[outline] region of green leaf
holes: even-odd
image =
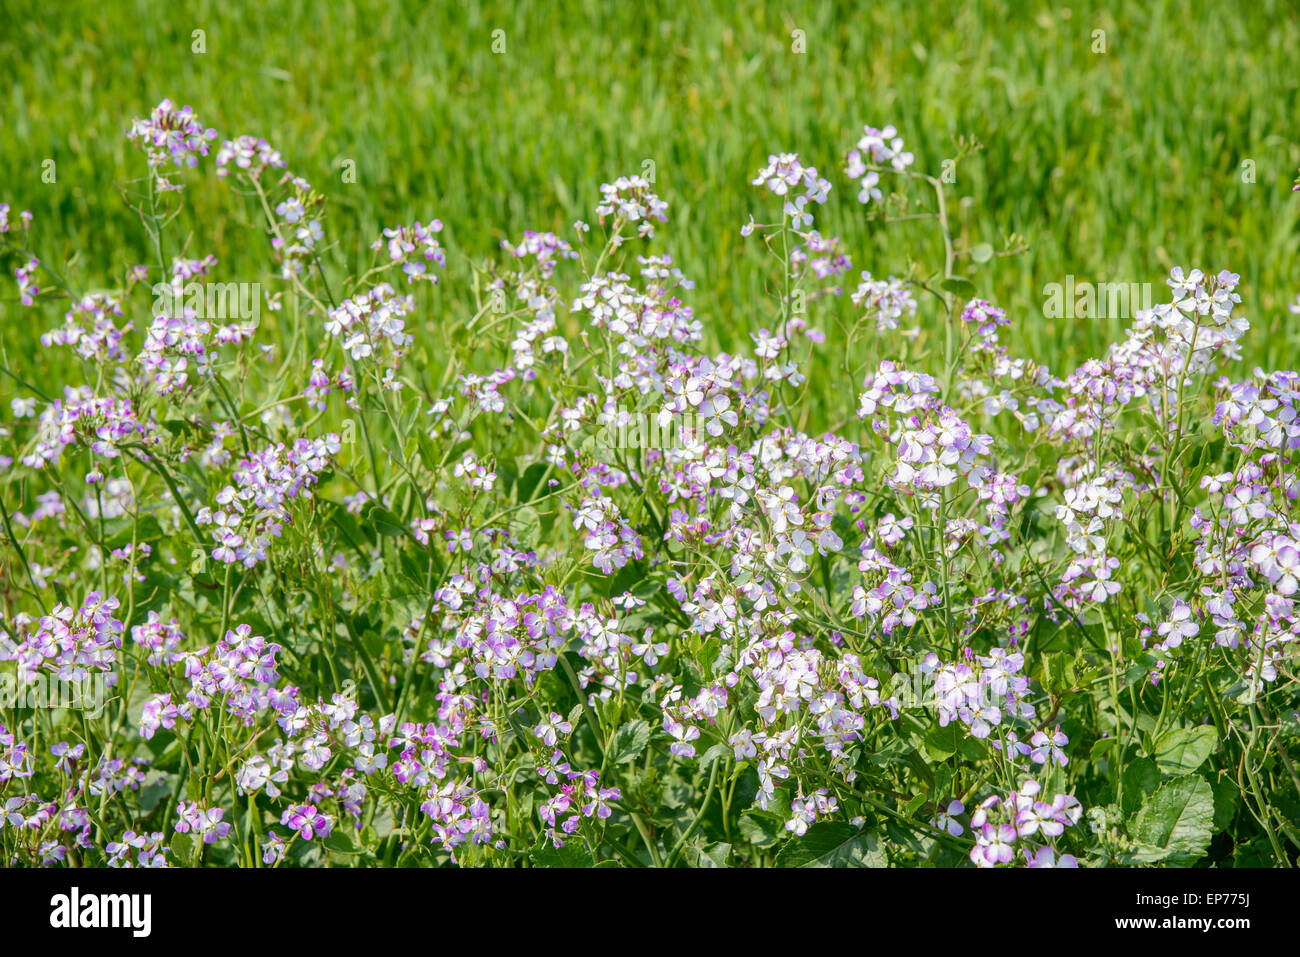
[[[888,867],[888,859],[877,834],[860,830],[848,824],[836,822],[818,822],[810,827],[805,834],[786,843],[775,858],[777,867]]]
[[[547,469],[546,463],[536,462],[527,467],[519,479],[517,485],[518,500],[522,502],[531,501],[541,479]]]
[[[583,703],[578,703],[571,708],[566,719],[569,724],[575,726],[581,721],[585,709]]]
[[[943,727],[935,723],[926,733],[923,740],[926,756],[933,760],[941,761],[955,754],[967,760],[978,760],[986,754],[986,746],[982,741],[966,734],[959,723],[954,721]]]
[[[694,655],[695,660],[706,677],[711,677],[716,673],[713,664],[720,654],[722,646],[720,641],[715,636],[700,643],[699,648],[695,650]]]
[[[936,723],[926,732],[923,741],[924,747],[928,757],[932,760],[943,760],[955,754],[957,750],[956,724],[950,722],[947,726],[941,727]]]
[[[567,840],[562,848],[555,848],[548,837],[543,833],[530,853],[535,866],[549,868],[584,868],[593,866],[593,858],[583,845],[581,839],[575,837]]]
[[[1140,808],[1146,799],[1158,789],[1161,783],[1161,775],[1155,762],[1150,758],[1140,758],[1131,762],[1123,769],[1122,776],[1123,785],[1122,810],[1125,815],[1131,815]]]
[[[1094,764],[1103,759],[1108,758],[1110,751],[1115,750],[1119,740],[1115,738],[1099,738],[1093,745],[1090,750],[1089,761]]]
[[[970,249],[970,255],[973,262],[979,264],[987,262],[993,258],[994,254],[994,249],[989,243],[979,243]]]
[[[371,827],[376,837],[385,838],[393,832],[395,825],[392,808],[387,802],[383,802],[377,807],[371,823]]]
[[[1227,830],[1236,816],[1241,791],[1229,775],[1221,774],[1212,784],[1215,800],[1215,808],[1213,825],[1216,833]]]
[[[1042,668],[1042,682],[1048,690],[1058,695],[1071,690],[1077,685],[1078,679],[1074,655],[1070,653],[1054,653],[1044,657]]]
[[[1189,865],[1204,855],[1213,836],[1214,798],[1209,784],[1200,775],[1188,775],[1168,782],[1155,791],[1144,804],[1134,819],[1129,832],[1139,846],[1129,855],[1133,862],[1165,861],[1172,864]]]
[[[405,534],[405,529],[399,516],[390,510],[370,501],[363,509],[361,513],[361,523],[363,527],[371,528],[380,535],[394,537]]]
[[[164,532],[157,518],[151,515],[143,515],[138,522],[129,517],[110,520],[105,523],[103,545],[110,550],[124,547],[135,541],[143,543],[155,541],[164,537]]]
[[[1162,734],[1155,743],[1153,756],[1161,771],[1166,775],[1179,776],[1196,771],[1212,753],[1218,741],[1217,730],[1212,726],[1205,725],[1190,729],[1173,729]]]
[[[352,855],[361,853],[354,840],[352,835],[347,828],[336,828],[323,842],[323,846],[333,852]]]
[[[637,758],[650,742],[650,726],[645,720],[636,720],[622,726],[616,733],[610,747],[609,759],[615,764],[629,763]]]
[[[953,276],[946,279],[941,282],[941,288],[960,297],[973,295],[975,288],[974,284],[967,278],[960,276]]]
[[[731,747],[725,744],[716,744],[707,750],[701,758],[699,765],[702,770],[708,769],[715,761],[722,759],[731,753]]]
[[[739,827],[740,833],[752,846],[760,848],[768,847],[775,843],[782,832],[782,823],[780,819],[769,812],[756,809],[751,809],[744,812],[741,817]]]
[[[529,549],[535,548],[541,537],[541,520],[536,510],[530,506],[524,506],[512,514],[508,520],[508,527],[516,543],[522,548]]]
[[[169,844],[175,862],[184,866],[189,866],[193,862],[194,848],[194,842],[189,833],[176,833]]]
[[[729,866],[727,860],[731,852],[731,843],[713,843],[702,847],[690,847],[691,856],[695,858],[695,866],[702,868],[725,868]]]

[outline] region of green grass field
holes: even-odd
[[[1096,282],[1156,282],[1175,264],[1238,270],[1254,327],[1246,358],[1274,366],[1292,361],[1298,339],[1286,307],[1300,287],[1295,261],[1299,199],[1289,189],[1300,160],[1296,9],[1284,3],[1070,5],[1032,3],[785,5],[741,13],[730,4],[649,5],[573,4],[370,4],[365,12],[316,3],[163,5],[112,0],[61,7],[7,0],[0,32],[0,175],[5,201],[36,213],[39,249],[49,262],[65,262],[75,289],[115,285],[125,263],[143,260],[145,237],[120,198],[119,185],[141,174],[142,163],[121,132],[165,96],[190,105],[225,137],[245,132],[269,138],[296,169],[329,195],[334,236],[366,237],[386,225],[437,215],[454,258],[441,303],[455,309],[468,296],[454,259],[491,255],[508,230],[559,229],[592,216],[598,184],[652,160],[671,215],[660,244],[698,272],[697,309],[715,343],[726,345],[762,323],[764,304],[756,244],[743,245],[737,230],[755,207],[747,183],[770,150],[797,150],[838,183],[818,226],[845,238],[855,266],[882,275],[906,268],[906,250],[933,263],[933,232],[926,223],[870,228],[842,175],[842,155],[864,123],[897,125],[922,169],[937,173],[959,134],[977,137],[986,149],[959,169],[959,242],[992,241],[1014,231],[1031,243],[1028,254],[983,266],[978,290],[1008,307],[1031,352],[1061,367],[1106,348],[1123,323],[1043,319],[1043,286],[1071,275]],[[245,209],[214,176],[190,176],[182,225],[222,260],[226,278],[252,278],[265,266],[265,250],[244,231]],[[333,250],[340,271],[355,269],[362,247]],[[5,329],[10,352],[25,342],[23,330]],[[56,183],[42,182],[42,162],[55,160]],[[1093,53],[1094,30],[1104,30],[1107,53]],[[347,160],[356,162],[357,183],[341,182]],[[203,30],[206,53],[192,53],[194,30]],[[494,30],[504,30],[505,52],[493,53]],[[795,30],[803,31],[805,53],[792,52]],[[1242,181],[1246,160],[1254,162],[1254,183]]]

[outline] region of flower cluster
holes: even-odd
[[[879,187],[879,172],[869,166],[888,167],[901,174],[914,163],[914,155],[904,149],[904,142],[893,125],[888,125],[881,129],[865,125],[863,134],[854,148],[847,153],[845,174],[849,179],[861,181],[858,201],[864,205],[882,199],[882,193]]]
[[[88,592],[79,607],[57,604],[48,615],[41,616],[35,623],[21,617],[15,621],[19,633],[12,637],[0,631],[0,660],[15,661],[19,680],[29,684],[41,672],[52,674],[65,681],[81,682],[91,672],[106,672],[106,684],[114,684],[117,678],[112,672],[124,628],[123,622],[113,615],[121,605],[117,598],[103,596],[99,591]]]
[[[178,190],[184,187],[173,184],[159,172],[170,161],[172,166],[180,168],[195,168],[200,158],[208,155],[211,142],[217,138],[217,130],[203,126],[189,105],[177,109],[170,99],[163,99],[147,118],[135,118],[126,134],[128,139],[145,152],[158,189],[165,191]]]
[[[263,139],[243,134],[234,140],[223,142],[216,156],[216,172],[219,177],[226,178],[231,176],[232,168],[257,181],[267,169],[285,169],[287,165],[278,151]]]
[[[649,237],[654,235],[654,221],[667,222],[667,204],[656,195],[651,188],[651,183],[640,175],[619,177],[614,183],[600,185],[601,201],[596,208],[597,215],[603,219],[610,216],[629,223],[637,223],[638,236]]]
[[[325,327],[328,333],[342,341],[342,345],[354,361],[369,359],[388,359],[394,363],[399,362],[412,338],[405,328],[406,320],[416,307],[414,297],[397,294],[389,283],[381,283],[368,291],[345,301],[329,312]]]
[[[280,537],[284,526],[293,522],[289,506],[294,499],[309,498],[323,471],[330,466],[331,458],[340,448],[338,436],[330,433],[325,439],[298,439],[291,447],[278,443],[241,460],[233,474],[233,484],[227,485],[217,494],[215,507],[204,506],[194,517],[198,525],[212,526],[216,547],[210,552],[213,559],[224,564],[238,563],[250,568],[265,560],[272,539]]]
[[[1213,775],[1261,769],[1293,743],[1300,659],[1299,375],[1233,368],[1245,333],[1236,273],[1172,270],[1169,301],[1138,313],[1120,340],[1061,377],[1026,356],[990,286],[955,299],[921,263],[873,264],[841,302],[849,245],[813,227],[832,185],[796,153],[773,154],[752,183],[782,215],[744,226],[779,272],[754,283],[769,296],[721,318],[696,308],[698,271],[670,250],[624,252],[625,233],[650,237],[668,214],[650,179],[628,176],[600,188],[605,236],[528,231],[467,271],[446,257],[439,220],[385,229],[359,270],[323,234],[324,201],[266,141],[245,136],[223,142],[214,165],[272,237],[275,322],[221,325],[175,300],[134,329],[145,296],[217,276],[217,258],[182,244],[162,287],[147,285],[153,267],[128,267],[125,290],[42,296],[29,253],[4,242],[56,361],[19,377],[0,433],[7,576],[0,640],[0,690],[91,678],[116,688],[99,719],[44,714],[0,727],[0,857],[20,865],[596,865],[759,864],[831,857],[903,866],[1056,866],[1269,860],[1281,836],[1258,826],[1293,802],[1286,773],[1245,790],[1248,806],[1220,799]],[[881,199],[879,176],[942,191],[942,180],[917,174],[896,129],[868,127],[847,158],[866,204]],[[205,156],[209,132],[170,105],[135,132],[155,169]],[[1198,823],[1168,847],[1151,840],[1174,803]],[[435,324],[419,320],[434,272],[449,287]]]
[[[63,400],[55,400],[40,414],[38,434],[32,451],[23,458],[23,464],[35,469],[58,464],[68,446],[81,445],[87,447],[96,458],[115,459],[121,456],[123,444],[134,439],[143,443],[150,435],[150,428],[138,419],[133,405],[128,399],[96,398],[89,386],[78,389],[67,387]],[[85,481],[92,483],[102,482],[104,477],[96,461],[85,475]]]
[[[919,304],[911,291],[910,284],[891,276],[886,280],[874,280],[870,272],[862,271],[861,281],[851,297],[852,304],[862,310],[864,320],[874,319],[878,331],[896,330],[904,316],[915,316]]]
[[[437,277],[428,271],[428,262],[441,267],[447,266],[445,254],[436,236],[443,228],[442,221],[435,219],[424,225],[417,221],[411,225],[383,229],[383,238],[372,243],[372,250],[386,249],[392,265],[400,263],[409,283],[422,280],[437,283]]]
[[[124,361],[126,357],[122,344],[123,336],[133,328],[129,321],[120,327],[113,321],[124,317],[119,299],[104,293],[91,293],[73,302],[70,309],[65,313],[63,326],[49,331],[41,336],[41,344],[46,347],[67,346],[83,359],[102,363]]]
[[[981,802],[970,814],[970,827],[975,836],[975,845],[970,852],[970,859],[978,867],[986,868],[1011,863],[1015,858],[1018,847],[1028,867],[1078,867],[1074,855],[1064,854],[1057,858],[1052,846],[1055,839],[1079,821],[1083,809],[1073,796],[1057,793],[1050,803],[1041,799],[1042,787],[1036,780],[1026,780],[1015,790],[1003,797],[993,795]]]

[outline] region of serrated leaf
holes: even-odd
[[[1205,854],[1213,835],[1214,797],[1209,785],[1200,775],[1187,775],[1164,784],[1149,797],[1134,819],[1130,833],[1139,846],[1129,856],[1136,862],[1165,861],[1176,864],[1189,865]]]
[[[775,858],[777,867],[887,867],[888,860],[879,838],[874,832],[865,832],[848,824],[836,822],[818,822],[810,827],[805,834],[786,843]]]
[[[638,719],[622,726],[616,733],[610,747],[609,759],[615,764],[629,763],[637,758],[650,742],[650,726],[646,721]]]
[[[1189,774],[1197,770],[1212,753],[1218,741],[1216,728],[1207,725],[1189,729],[1173,729],[1160,735],[1155,744],[1153,757],[1163,773],[1173,776]]]

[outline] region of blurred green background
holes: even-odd
[[[1280,2],[1075,5],[1033,2],[772,4],[746,9],[732,3],[443,3],[197,2],[184,5],[107,0],[58,4],[0,1],[0,200],[36,213],[38,252],[56,266],[74,256],[67,278],[79,290],[118,284],[125,264],[146,260],[145,235],[121,199],[120,185],[142,173],[143,161],[121,133],[165,96],[190,106],[223,136],[261,134],[330,199],[328,230],[339,270],[352,270],[380,227],[438,216],[453,262],[434,309],[457,309],[469,298],[464,258],[493,255],[501,239],[590,219],[600,184],[652,160],[671,218],[655,240],[698,283],[692,300],[713,344],[728,345],[772,318],[757,240],[746,244],[737,231],[750,213],[773,208],[748,183],[771,150],[796,150],[837,185],[817,225],[845,239],[855,267],[881,276],[904,269],[909,254],[930,265],[942,263],[932,224],[905,222],[885,229],[865,223],[841,159],[865,124],[896,124],[922,169],[938,173],[958,134],[978,137],[986,149],[960,168],[952,205],[964,244],[1020,232],[1032,246],[1022,257],[994,260],[973,274],[980,293],[1007,306],[1017,324],[1013,344],[1062,372],[1121,333],[1122,320],[1045,320],[1042,287],[1073,274],[1081,280],[1160,283],[1172,264],[1239,271],[1254,332],[1245,340],[1248,361],[1295,366],[1298,318],[1285,308],[1300,291],[1296,262],[1300,130],[1297,10]],[[223,279],[256,280],[267,265],[265,241],[246,232],[250,209],[213,176],[210,159],[204,175],[189,174],[180,232],[193,234],[190,254],[217,253]],[[3,333],[12,358],[34,328],[17,324],[11,275],[0,280]],[[356,161],[357,184],[340,181],[345,160]],[[46,159],[57,162],[57,183],[40,180]],[[203,30],[206,53],[192,53],[194,30]],[[494,30],[504,30],[505,52],[492,52]],[[1105,30],[1106,53],[1094,53],[1095,30]],[[805,53],[792,52],[795,30],[803,31]],[[1256,182],[1242,181],[1248,159]]]

